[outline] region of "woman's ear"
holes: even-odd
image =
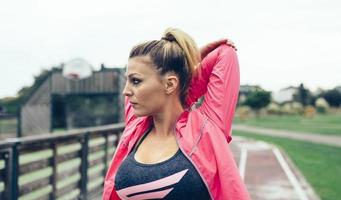
[[[168,73],[170,74],[166,74],[165,77],[164,81],[165,85],[166,94],[170,94],[174,92],[177,88],[179,84],[179,78],[173,73]]]

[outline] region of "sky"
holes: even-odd
[[[160,39],[164,30],[168,27],[178,27],[192,36],[199,46],[220,38],[228,38],[234,41],[238,49],[241,77],[241,84],[258,85],[267,90],[276,91],[289,86],[297,86],[302,83],[311,90],[319,88],[330,89],[341,84],[341,1],[335,0],[285,0],[280,1],[262,0],[252,1],[241,0],[237,1],[215,0],[206,1],[198,0],[174,0],[170,1],[154,0],[135,1],[131,0],[118,1],[112,0],[98,0],[94,1],[82,0],[24,0],[2,1],[0,7],[0,98],[15,95],[23,87],[33,84],[34,76],[38,75],[43,69],[48,69],[75,58],[82,58],[88,61],[96,70],[100,68],[100,64],[104,63],[108,67],[120,67],[126,64],[130,49],[138,42],[155,39]]]

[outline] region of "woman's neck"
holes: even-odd
[[[168,136],[173,135],[173,129],[177,120],[180,115],[184,110],[180,102],[176,101],[177,102],[169,103],[165,104],[163,111],[154,115],[153,114],[154,129],[153,127],[155,133],[157,137],[162,137],[160,138],[166,137],[170,137]]]

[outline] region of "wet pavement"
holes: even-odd
[[[239,168],[242,177],[253,200],[318,200],[320,199],[299,171],[293,164],[284,152],[280,151],[277,147],[264,142],[235,136],[231,144],[231,149],[234,155],[235,160]]]

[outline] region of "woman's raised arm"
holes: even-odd
[[[219,127],[224,133],[229,142],[231,139],[230,131],[235,109],[237,103],[240,83],[239,65],[237,56],[234,48],[225,44],[223,44],[210,53],[203,59],[201,64],[191,82],[188,93],[187,102],[189,106],[201,96],[204,95],[204,101],[199,109]]]

